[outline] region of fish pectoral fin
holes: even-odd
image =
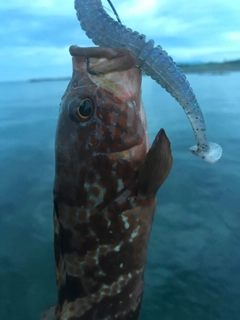
[[[173,158],[171,153],[170,142],[164,130],[165,129],[160,129],[142,164],[140,165],[138,179],[139,184],[138,197],[154,197],[158,190],[165,180],[170,172],[173,162]]]
[[[44,311],[41,315],[41,316],[40,320],[54,320],[55,318],[55,314],[56,304],[52,305]]]

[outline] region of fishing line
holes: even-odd
[[[122,24],[118,14],[113,5],[111,1],[109,0],[107,0],[115,15],[119,23]]]

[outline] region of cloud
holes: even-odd
[[[197,2],[189,2],[189,0],[131,0],[114,0],[113,3],[124,25],[146,35],[148,39],[154,39],[156,45],[161,45],[177,62],[194,61],[221,61],[225,59],[240,59],[240,27],[239,23],[240,9],[238,1],[232,0],[204,0]],[[1,21],[0,32],[0,41],[1,45],[0,56],[0,80],[21,79],[26,77],[51,76],[64,75],[65,70],[71,70],[71,59],[68,52],[68,47],[73,44],[77,44],[81,46],[92,46],[92,43],[81,29],[74,8],[74,1],[58,0],[13,0],[0,2],[0,17]],[[110,10],[108,2],[104,0],[103,4],[109,14]]]
[[[118,11],[120,16],[122,16],[126,19],[130,19],[138,17],[142,18],[146,18],[147,15],[152,16],[156,10],[156,8],[159,8],[164,1],[160,2],[157,0],[147,0],[149,1],[143,0],[135,0],[130,2],[124,1],[120,3],[120,1],[117,3],[119,3],[118,8],[120,9],[116,11]]]
[[[240,40],[240,32],[228,32],[223,35],[229,40],[238,41]]]
[[[40,45],[45,46],[52,45],[61,47],[75,41],[79,38],[80,30],[79,24],[77,20],[70,16],[52,15],[49,14],[43,15],[38,12],[32,13],[24,8],[18,8],[14,9],[9,9],[1,10],[1,21],[5,28],[1,30],[1,43],[2,47],[13,44],[22,46],[23,45],[29,46],[30,45]]]
[[[20,8],[33,14],[37,12],[42,15],[63,15],[63,16],[75,14],[74,3],[74,1],[54,0],[36,0],[32,1],[28,0],[12,0],[10,1],[5,1],[0,3],[0,10],[13,9],[18,9]]]

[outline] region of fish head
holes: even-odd
[[[73,56],[73,73],[72,78],[62,99],[56,135],[56,169],[55,192],[60,192],[62,196],[76,199],[81,192],[81,199],[87,200],[87,193],[92,191],[90,189],[97,179],[98,183],[111,177],[124,180],[126,173],[122,172],[122,177],[117,177],[120,173],[117,167],[118,163],[129,159],[140,163],[147,151],[148,141],[145,114],[141,99],[141,70],[134,65],[126,70],[114,70],[114,61],[110,61],[112,69],[109,71],[108,64],[109,60],[101,55],[97,57]],[[96,65],[101,67],[101,72],[93,74],[88,69],[88,62],[92,70]],[[100,48],[90,48],[98,50]]]

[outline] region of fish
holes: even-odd
[[[214,142],[209,142],[207,138],[205,121],[199,104],[193,90],[190,85],[185,75],[168,54],[160,45],[154,46],[154,41],[151,39],[147,41],[146,36],[130,29],[122,24],[112,4],[108,0],[116,15],[119,21],[116,21],[109,16],[104,8],[101,0],[75,0],[74,3],[78,19],[82,28],[90,39],[98,46],[103,47],[127,49],[134,53],[136,60],[136,65],[154,80],[172,96],[180,105],[183,109],[192,127],[195,138],[196,144],[188,149],[192,154],[209,163],[214,163],[220,159],[222,155],[222,149],[220,145]]]
[[[141,69],[137,67],[135,55],[127,49],[91,47],[85,49],[73,45],[70,49],[73,63],[73,74],[69,84],[62,98],[56,133],[55,148],[54,213],[54,243],[57,289],[58,293],[57,304],[42,315],[41,319],[72,320],[117,320],[138,319],[144,290],[144,275],[148,245],[156,204],[156,193],[169,174],[173,164],[170,142],[164,130],[160,128],[150,148],[145,113],[141,97],[141,86],[142,76]]]

